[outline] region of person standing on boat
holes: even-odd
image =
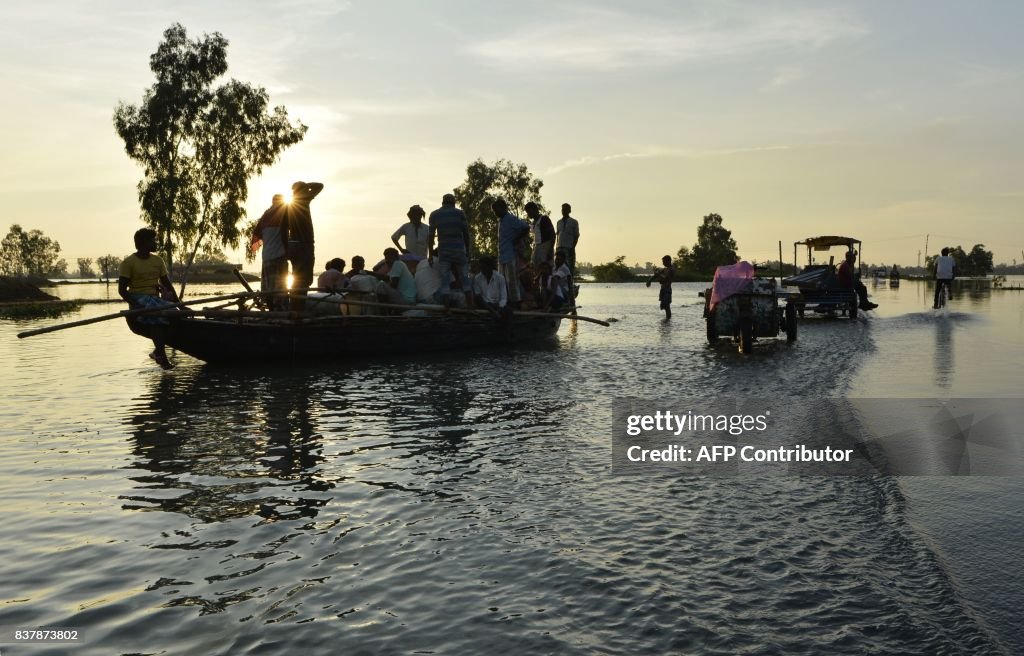
[[[127,302],[131,309],[171,307],[180,302],[169,279],[167,267],[161,258],[157,255],[156,232],[148,228],[142,228],[133,235],[136,252],[124,258],[120,267],[118,283],[118,293]],[[131,320],[147,325],[155,348],[148,356],[166,370],[173,368],[167,357],[165,349],[168,321],[165,317],[152,315],[148,316],[144,315]],[[167,295],[172,303],[161,298],[161,292]]]
[[[553,256],[553,252],[555,236],[555,231],[549,216],[540,213],[538,205],[531,200],[524,206],[527,216],[531,219],[534,242],[534,246],[531,261],[535,268],[543,262],[551,263]]]
[[[854,289],[859,300],[859,306],[861,310],[871,310],[877,308],[878,305],[868,300],[867,292],[866,288],[854,271],[854,265],[856,260],[857,254],[855,250],[849,249],[846,254],[843,263],[841,263],[837,270],[839,286],[843,288]]]
[[[473,281],[473,294],[477,307],[488,310],[496,314],[501,314],[507,312],[509,298],[508,293],[508,285],[503,275],[495,270],[495,260],[493,256],[488,255],[480,258],[481,272],[475,275]]]
[[[292,186],[292,199],[286,206],[284,226],[284,235],[287,246],[287,256],[292,268],[293,284],[293,293],[298,297],[292,299],[292,309],[298,311],[304,309],[304,298],[313,281],[314,261],[314,232],[311,216],[310,203],[324,188],[323,183],[297,181]]]
[[[425,258],[429,255],[430,239],[430,233],[429,226],[423,224],[425,212],[421,206],[415,204],[407,211],[408,222],[399,227],[390,238],[401,254],[414,254]],[[404,236],[405,245],[404,249],[399,243],[399,238]]]
[[[272,198],[271,206],[264,212],[254,228],[250,243],[250,250],[254,253],[262,247],[261,290],[266,294],[287,291],[288,264],[285,241],[283,237],[283,223],[285,216],[285,206],[283,194],[275,194]],[[288,300],[282,296],[273,296],[268,300],[271,307],[281,310]]]
[[[516,241],[529,233],[530,227],[528,223],[510,212],[506,201],[499,197],[492,204],[492,210],[498,219],[498,271],[507,282],[509,303],[515,308],[519,306],[522,296],[519,279],[517,256],[515,247]]]
[[[935,260],[936,267],[935,274],[936,279],[933,309],[938,309],[940,306],[940,295],[947,291],[950,301],[953,297],[952,290],[952,282],[955,277],[956,273],[955,261],[953,257],[949,256],[950,248],[943,248],[940,255]]]
[[[579,222],[570,215],[572,209],[569,203],[563,203],[561,207],[562,217],[556,224],[556,235],[555,252],[564,252],[567,264],[573,276],[575,276],[576,254],[576,249],[580,236]]]
[[[456,200],[452,193],[443,195],[441,207],[431,213],[428,220],[431,252],[436,256],[437,272],[440,279],[440,287],[434,296],[437,302],[446,303],[450,301],[451,283],[453,277],[459,281],[462,291],[470,295],[470,283],[468,273],[468,255],[470,251],[470,238],[467,218],[464,212],[455,206]]]
[[[659,298],[659,307],[666,313],[666,321],[671,318],[672,284],[676,269],[669,254],[662,257],[663,268],[657,270],[650,276],[646,282],[648,289],[651,285],[652,281],[657,280],[660,282]]]

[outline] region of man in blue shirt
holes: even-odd
[[[434,298],[439,302],[447,302],[451,289],[451,281],[453,276],[459,281],[463,293],[468,295],[472,293],[468,273],[468,254],[470,250],[470,242],[467,216],[463,211],[455,207],[455,198],[453,194],[445,194],[442,199],[442,206],[431,213],[428,222],[430,233],[430,252],[437,257],[437,269],[441,285]]]
[[[530,225],[525,221],[509,212],[508,206],[505,200],[499,197],[492,204],[492,210],[498,219],[498,248],[499,272],[505,279],[508,285],[508,296],[510,304],[517,308],[522,298],[519,282],[517,256],[514,243],[530,232]]]

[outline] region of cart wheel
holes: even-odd
[[[785,308],[785,330],[788,342],[794,342],[797,338],[797,313],[793,304],[787,304]]]
[[[858,310],[858,305],[857,301],[852,301],[849,305],[849,311],[848,313],[851,320],[857,318]]]
[[[753,322],[750,318],[740,320],[740,353],[748,354],[752,352],[753,342]]]
[[[715,311],[710,311],[707,315],[706,322],[707,339],[710,345],[714,345],[718,343],[719,337],[717,326],[717,317]]]

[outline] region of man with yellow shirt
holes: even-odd
[[[153,253],[157,250],[155,230],[144,228],[137,231],[134,236],[136,252],[126,257],[121,264],[118,285],[119,295],[134,309],[157,307],[172,307],[179,300],[169,279],[167,267],[161,258]],[[165,317],[144,315],[133,319],[150,327],[150,336],[154,343],[155,349],[149,356],[165,370],[173,368],[166,355],[165,348],[168,321]],[[160,295],[161,289],[168,294],[174,303],[163,300]]]

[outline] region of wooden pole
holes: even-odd
[[[254,291],[242,274],[239,269],[236,268],[232,270],[235,276],[243,286],[247,293],[253,294]]]
[[[782,246],[782,242],[780,239],[778,243],[779,253],[779,270],[780,286],[783,276],[783,263]]]
[[[128,310],[83,320],[22,332],[17,335],[19,339],[76,327],[105,321],[113,319],[137,316],[154,313],[177,308],[249,296],[248,291],[234,294],[200,299],[192,301],[166,305],[166,306]]]

